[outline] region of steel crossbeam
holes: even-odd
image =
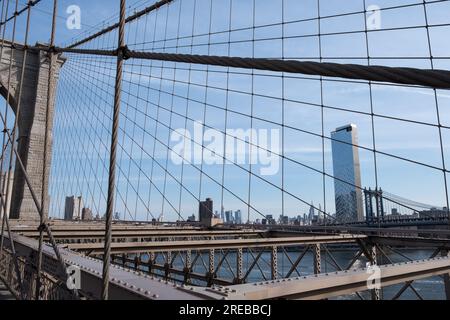
[[[225,249],[237,249],[245,247],[260,248],[278,246],[301,246],[309,244],[349,243],[354,243],[359,239],[364,239],[368,237],[361,235],[334,235],[332,236],[309,236],[299,237],[277,238],[247,239],[217,240],[189,241],[142,242],[138,243],[113,243],[111,249],[112,254],[129,253],[167,252],[189,250],[200,250]],[[101,243],[93,243],[77,244],[67,244],[66,247],[76,251],[84,252],[88,252],[92,254],[101,254],[103,246]]]

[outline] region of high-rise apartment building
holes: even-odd
[[[336,217],[339,222],[364,221],[364,216],[361,183],[361,172],[359,156],[358,141],[358,131],[356,125],[352,124],[337,129],[331,133],[334,177],[335,198],[336,210]]]
[[[82,214],[83,206],[82,197],[78,197],[73,196],[69,197],[66,197],[65,206],[65,212],[64,219],[67,220],[81,220],[82,218]]]

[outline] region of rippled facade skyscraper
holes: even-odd
[[[336,218],[340,223],[356,221],[364,221],[364,216],[361,183],[361,172],[359,156],[358,141],[358,130],[356,125],[352,124],[338,128],[331,133],[333,162],[336,211]]]

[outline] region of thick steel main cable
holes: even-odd
[[[116,168],[116,162],[118,139],[121,100],[124,57],[123,55],[125,47],[126,0],[120,0],[120,16],[118,38],[118,51],[114,103],[113,118],[111,142],[110,157],[109,180],[106,218],[105,241],[103,261],[103,275],[102,300],[108,300],[109,294],[109,272],[112,237],[112,224],[114,205],[115,188]]]
[[[403,85],[414,85],[439,89],[450,89],[450,71],[437,69],[424,69],[401,67],[396,67],[378,66],[374,65],[368,66],[353,64],[341,64],[337,63],[270,59],[218,56],[148,52],[135,51],[126,49],[119,53],[117,50],[95,50],[85,49],[55,48],[55,52],[68,53],[74,53],[91,55],[114,56],[121,54],[127,59],[131,58],[174,62],[227,67],[299,74],[337,78],[378,82],[386,82]],[[40,48],[46,50],[50,48]]]

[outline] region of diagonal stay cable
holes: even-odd
[[[163,6],[172,2],[174,0],[164,0],[157,2],[150,6],[145,8],[142,10],[125,19],[125,23],[128,23],[137,19],[153,11],[158,9]],[[73,44],[68,46],[68,48],[74,48],[86,43],[92,40],[113,30],[119,28],[120,24],[121,23],[116,23],[92,35]]]

